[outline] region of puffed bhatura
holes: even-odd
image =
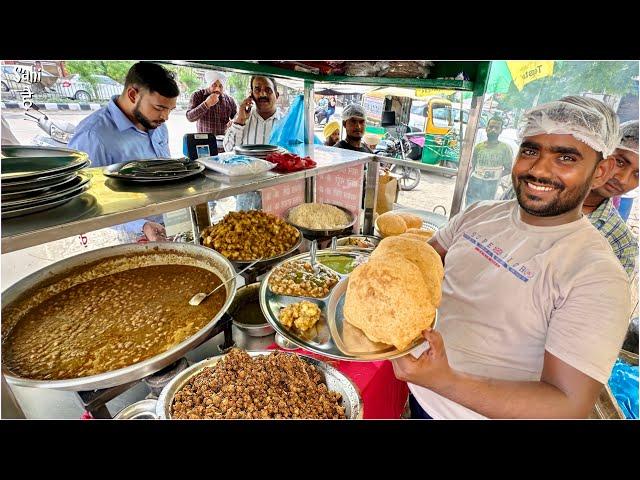
[[[415,228],[419,229],[422,225],[422,218],[417,215],[405,212],[397,212],[396,214],[402,218],[405,222],[408,229]]]
[[[395,346],[399,350],[405,350],[427,328],[433,324],[435,313],[441,299],[441,287],[444,271],[440,257],[434,249],[424,241],[398,236],[383,239],[370,257],[369,261],[355,268],[349,278],[343,312],[347,322],[362,330],[370,340]]]
[[[410,233],[406,232],[402,234],[397,237],[408,238],[413,239],[424,243],[428,242],[428,239],[424,236],[413,233]]]
[[[376,221],[376,225],[380,233],[384,237],[398,235],[405,232],[407,229],[407,225],[403,218],[396,214],[392,212],[386,212],[379,216]]]
[[[444,276],[444,269],[441,258],[432,246],[423,241],[401,236],[396,236],[383,239],[371,255],[371,259],[384,256],[390,253],[399,254],[417,266],[425,282],[427,288],[422,295],[430,296],[432,302],[436,307],[439,306],[441,299],[441,283]]]
[[[407,233],[416,234],[422,236],[427,240],[431,238],[434,234],[434,232],[430,230],[427,230],[419,228],[408,228],[406,232],[404,233]]]
[[[435,308],[429,295],[425,295],[426,285],[417,266],[399,254],[390,254],[383,257],[373,258],[353,271],[350,276],[343,311],[346,321],[362,330],[371,341],[392,345],[399,350],[404,350],[419,336],[421,332],[432,324],[435,316]]]

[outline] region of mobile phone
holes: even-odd
[[[250,93],[250,97],[251,97],[253,101],[257,103],[257,99],[255,97],[253,93]],[[250,113],[251,109],[252,109],[252,105],[245,107],[246,112],[249,113]]]

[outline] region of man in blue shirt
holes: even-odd
[[[174,74],[156,63],[140,62],[132,66],[126,76],[124,90],[119,96],[112,97],[108,104],[80,122],[68,146],[87,153],[94,167],[104,166],[132,160],[170,157],[167,126],[164,125],[171,111],[175,109],[179,90]],[[149,240],[162,240],[165,235],[164,227],[156,222],[146,221],[142,229]]]

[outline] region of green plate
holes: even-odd
[[[63,148],[26,146],[2,146],[1,153],[1,173],[0,178],[5,182],[24,180],[46,176],[56,173],[76,170],[85,167],[88,157],[85,153],[75,150]]]
[[[54,201],[65,197],[69,194],[76,191],[82,187],[89,184],[91,176],[84,174],[77,174],[76,176],[70,184],[65,184],[59,187],[48,190],[37,192],[33,195],[25,198],[11,199],[6,199],[3,194],[2,204],[3,210],[13,210],[17,208],[21,208],[43,203]]]

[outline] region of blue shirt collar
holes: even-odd
[[[142,133],[146,133],[151,136],[156,129],[150,129],[146,132],[139,130],[135,125],[121,110],[116,103],[117,98],[120,96],[114,95],[111,99],[107,105],[107,109],[109,112],[116,126],[120,132],[124,131],[130,128],[134,128]]]

